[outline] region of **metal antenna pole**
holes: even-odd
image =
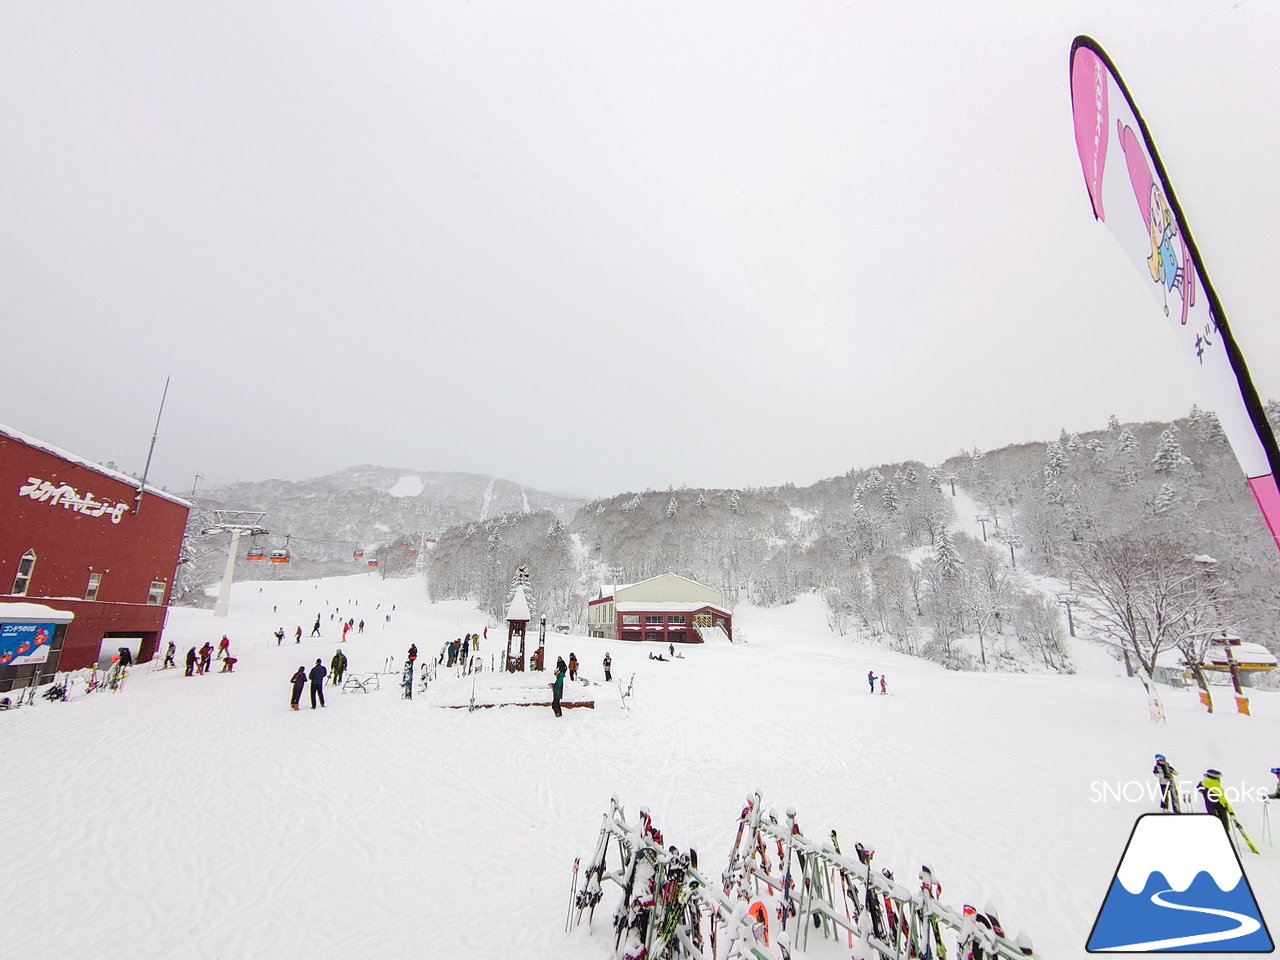
[[[135,499],[133,512],[135,516],[139,514],[144,490],[149,472],[149,468],[157,439],[159,426],[168,389],[170,382],[171,376],[167,376],[154,430],[149,449],[143,475]]]

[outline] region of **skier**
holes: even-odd
[[[168,645],[162,669],[167,669],[176,666],[174,661],[176,650],[175,643],[171,640]]]
[[[1180,813],[1179,800],[1176,779],[1179,772],[1169,763],[1164,755],[1157,753],[1155,757],[1155,763],[1152,772],[1158,781],[1160,789],[1160,804],[1161,810],[1167,812]]]
[[[310,637],[320,636],[321,617],[318,612]]]
[[[317,658],[309,673],[310,682],[310,694],[311,708],[315,710],[317,697],[322,708],[325,706],[323,691],[323,681],[328,672],[322,663],[321,659]]]
[[[229,655],[229,638],[225,635],[223,635],[218,646],[216,657],[218,659],[222,659]]]
[[[301,665],[291,678],[292,688],[291,709],[295,711],[299,710],[299,704],[304,686],[307,680],[306,668]]]
[[[487,641],[487,627],[486,625],[483,629],[483,636]]]
[[[674,647],[673,643],[669,643],[669,652],[672,657],[674,657],[675,653]]]
[[[611,656],[607,650],[603,660],[604,676],[606,682],[611,682]]]
[[[131,652],[128,647],[118,648],[118,663],[122,669],[128,669],[132,664],[132,657]]]
[[[221,672],[226,673],[233,672],[234,665],[238,662],[238,658],[228,655],[223,659],[223,668]]]
[[[199,673],[202,675],[210,670],[213,651],[213,646],[207,641],[200,649]]]
[[[1213,768],[1206,770],[1204,776],[1196,789],[1202,796],[1206,811],[1219,818],[1229,837],[1231,820],[1233,813],[1221,783],[1221,772]]]
[[[280,646],[281,645],[285,635],[283,627],[279,627],[274,634],[277,640],[277,645]]]
[[[415,644],[411,644],[408,650],[408,659],[415,662],[418,654],[418,649]]]
[[[347,642],[346,638],[348,633],[350,629],[350,625],[346,622],[344,622],[342,627],[341,642]]]
[[[362,635],[364,631],[365,621],[361,619],[358,625],[358,633]]]
[[[1271,768],[1270,772],[1277,777],[1277,784],[1274,792],[1268,795],[1265,799],[1280,799],[1280,767]]]
[[[300,644],[302,633],[302,629],[300,625],[297,625],[295,632],[295,643]]]
[[[562,717],[561,704],[561,700],[566,669],[563,661],[558,659],[554,682],[548,685],[552,690],[552,703],[551,705],[553,713],[556,717]]]
[[[471,644],[473,653],[479,653],[479,646],[480,636],[477,634],[471,634],[472,644]]]
[[[343,676],[348,662],[346,657],[339,648],[336,650],[330,666],[331,674],[331,684],[337,685],[341,685]]]
[[[465,663],[469,660],[470,652],[470,634],[467,634],[461,645],[461,657],[463,662]]]
[[[579,662],[575,653],[571,652],[568,664],[568,675],[570,680],[575,680],[577,671],[579,666]]]
[[[867,677],[869,685],[869,693],[874,694],[875,690],[875,683],[876,677],[873,670],[869,670]]]
[[[880,686],[880,693],[883,695],[887,694],[887,681],[886,676],[882,673],[879,678]]]
[[[194,645],[188,652],[185,658],[186,669],[185,676],[192,676],[197,662],[197,652]]]

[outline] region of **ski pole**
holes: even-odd
[[[579,867],[580,858],[575,858],[573,866],[572,875],[571,892],[569,900],[569,904],[566,913],[566,921],[565,932],[569,932],[573,904],[576,897],[576,885]]]

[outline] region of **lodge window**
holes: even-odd
[[[647,631],[645,634],[645,641],[661,641],[664,639],[662,633],[658,632]]]
[[[686,639],[686,632],[682,630],[675,631],[670,631],[667,638],[672,642],[684,643]]]
[[[29,549],[21,558],[11,592],[15,596],[26,596],[33,573],[37,557],[33,549]]]
[[[84,599],[87,601],[95,601],[97,598],[102,578],[102,573],[90,573]]]
[[[625,624],[640,624],[640,614],[623,614],[622,622]]]
[[[150,588],[147,603],[153,605],[158,605],[163,603],[166,587],[166,583],[162,581],[152,581]]]
[[[672,615],[668,617],[668,623],[673,624],[680,624],[682,625],[686,623],[685,615]]]
[[[645,624],[662,624],[665,618],[661,615],[645,615]]]

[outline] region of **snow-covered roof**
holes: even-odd
[[[621,613],[634,612],[690,612],[703,609],[711,609],[729,616],[729,612],[720,606],[703,601],[659,601],[641,602],[621,602],[616,604],[616,610]]]
[[[106,477],[123,483],[136,490],[139,483],[138,479],[71,453],[61,448],[34,438],[4,424],[0,424],[0,434],[98,473]],[[147,483],[145,491],[185,507],[189,508],[193,505],[188,501],[151,485]]]
[[[599,595],[594,602],[610,599],[617,591],[635,585],[633,584],[601,584]]]
[[[528,621],[532,618],[524,588],[523,586],[517,586],[505,616],[507,621]]]
[[[1261,644],[1245,641],[1230,647],[1232,658],[1238,666],[1251,667],[1270,666],[1275,667],[1278,663],[1277,657]],[[1211,644],[1205,652],[1205,666],[1211,668],[1226,669],[1228,665],[1224,646]],[[1175,648],[1162,651],[1157,658],[1157,665],[1162,667],[1181,668],[1185,666],[1185,660],[1181,652]]]
[[[69,623],[76,617],[73,612],[60,610],[41,604],[29,602],[6,602],[0,604],[0,620],[5,622],[28,621],[58,623]]]

